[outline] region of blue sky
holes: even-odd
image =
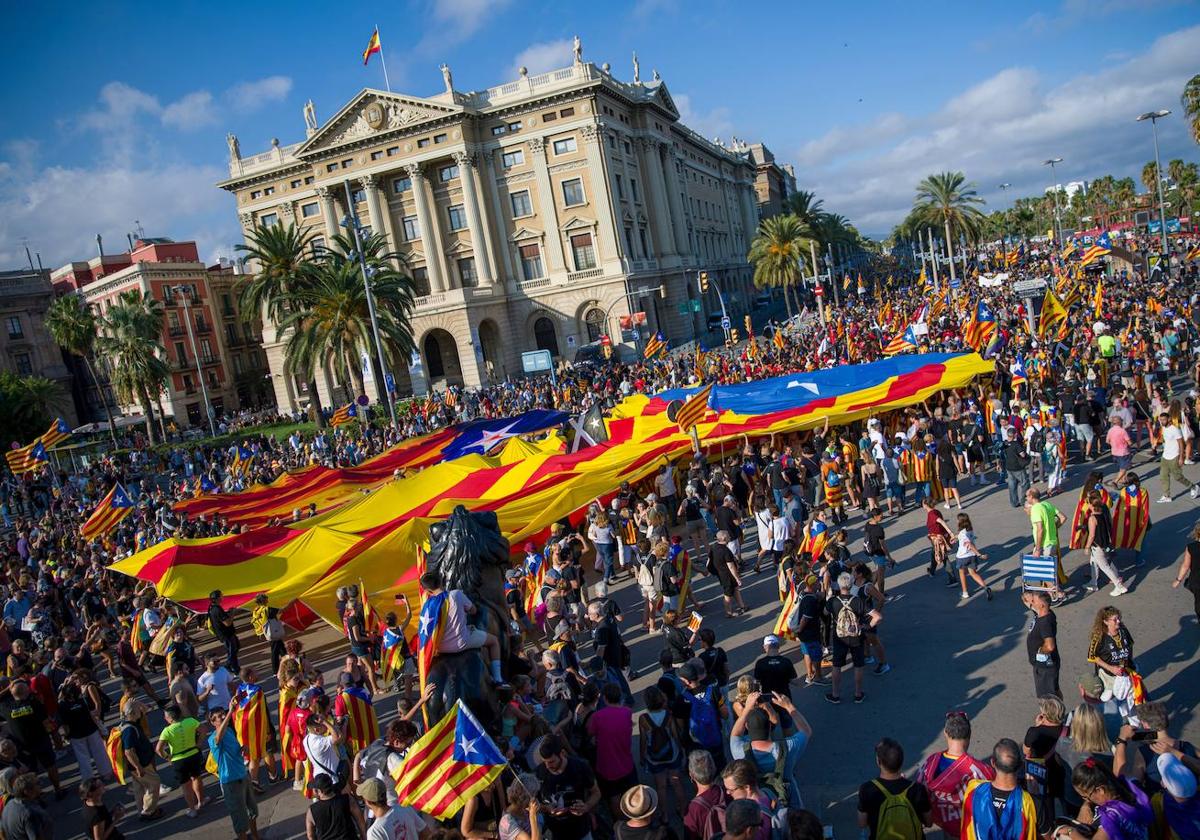
[[[380,28],[393,89],[420,96],[441,90],[440,62],[451,64],[457,89],[479,89],[513,79],[520,64],[535,72],[570,63],[570,37],[580,34],[586,60],[611,63],[617,77],[631,78],[631,53],[637,50],[644,77],[658,68],[688,123],[706,135],[761,140],[783,161],[795,163],[799,182],[868,232],[885,233],[908,210],[915,182],[930,172],[962,168],[993,206],[1004,206],[996,183],[1012,182],[1012,196],[1035,193],[1049,183],[1040,161],[1063,156],[1059,181],[1137,174],[1153,153],[1149,127],[1132,122],[1137,113],[1163,107],[1177,111],[1183,82],[1200,68],[1200,3],[1163,0],[1069,0],[1055,4],[1010,2],[989,4],[860,2],[855,4],[688,2],[664,0],[585,4],[486,0],[424,0],[377,5],[379,12],[358,4],[108,3],[102,10],[47,3],[21,7],[21,25],[0,33],[6,69],[0,129],[0,269],[23,264],[25,239],[49,267],[94,254],[96,232],[115,250],[138,219],[148,234],[197,239],[206,258],[230,252],[239,230],[232,198],[212,185],[224,175],[226,131],[239,135],[243,155],[266,150],[273,136],[285,144],[303,138],[302,105],[310,97],[323,120],[365,86],[383,87],[378,62],[364,69],[359,57],[376,23]],[[1177,115],[1159,123],[1164,157],[1200,158]]]

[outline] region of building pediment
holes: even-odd
[[[372,89],[364,89],[302,145],[295,153],[298,157],[314,154],[399,129],[403,129],[463,113],[465,109],[461,105],[450,104]]]
[[[561,231],[568,232],[574,230],[590,230],[596,227],[597,223],[593,220],[584,219],[577,216],[572,216],[563,223],[560,227]]]
[[[659,81],[657,84],[651,83],[649,101],[659,106],[669,113],[675,119],[679,119],[680,115],[678,110],[674,102],[667,89],[665,82]]]
[[[457,256],[472,253],[473,249],[471,245],[461,240],[457,240],[444,250],[448,256]]]
[[[525,241],[533,239],[541,239],[544,235],[542,231],[535,230],[524,227],[520,227],[509,237],[510,241],[514,243],[521,241]]]

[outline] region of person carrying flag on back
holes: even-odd
[[[241,679],[231,704],[231,714],[234,730],[248,763],[250,782],[256,793],[264,792],[258,779],[260,766],[266,762],[269,783],[276,783],[281,779],[276,763],[276,755],[278,748],[278,738],[269,714],[265,692],[261,685],[257,683],[254,668],[247,666],[241,670]]]
[[[468,618],[478,613],[478,608],[462,590],[443,591],[443,579],[437,571],[428,571],[421,575],[419,582],[425,594],[425,604],[438,603],[440,612],[444,604],[445,613],[440,617],[440,634],[433,656],[439,653],[454,653],[481,648],[485,649],[492,678],[499,684],[505,683],[501,672],[500,645],[496,636],[479,627],[471,626]],[[428,615],[423,605],[420,624],[438,620],[438,614]],[[426,628],[422,625],[421,636],[427,636]]]
[[[366,687],[354,684],[353,675],[349,673],[343,673],[339,679],[338,692],[334,700],[334,716],[340,725],[344,724],[346,748],[351,758],[379,737],[378,721],[373,706],[373,699]]]

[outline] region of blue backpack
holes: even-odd
[[[690,701],[689,732],[693,740],[702,747],[709,749],[720,747],[722,743],[721,727],[715,699],[717,688],[710,685],[705,691],[703,697],[693,695]]]

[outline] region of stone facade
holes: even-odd
[[[763,218],[783,212],[788,199],[798,191],[794,170],[791,164],[779,164],[770,149],[761,143],[745,144],[735,140],[734,145],[735,150],[746,152],[755,169],[754,186],[759,214]]]
[[[0,271],[0,368],[21,376],[40,376],[56,382],[61,388],[62,398],[57,409],[61,417],[73,426],[77,424],[77,416],[72,397],[72,377],[60,349],[53,341],[45,327],[45,314],[54,297],[48,270],[30,270]]]
[[[387,235],[420,288],[413,320],[418,353],[406,370],[394,371],[400,394],[453,384],[477,385],[521,374],[521,352],[544,348],[566,360],[605,333],[619,343],[618,315],[646,311],[648,333],[659,329],[674,343],[720,340],[705,329],[706,315],[721,309],[712,291],[698,312],[684,311],[697,296],[696,272],[704,268],[726,293],[726,304],[737,314],[749,307],[751,270],[744,257],[758,217],[749,157],[709,142],[683,125],[664,82],[619,81],[606,69],[579,60],[573,66],[472,93],[452,90],[425,98],[364,89],[322,126],[306,107],[306,140],[243,159],[235,137],[230,138],[230,178],[218,185],[234,194],[243,228],[293,222],[312,231],[318,246],[335,236],[349,206],[364,226]],[[304,402],[304,385],[282,377],[283,343],[268,324],[263,335],[280,408],[297,408]],[[317,375],[323,404],[340,400],[327,376]]]

